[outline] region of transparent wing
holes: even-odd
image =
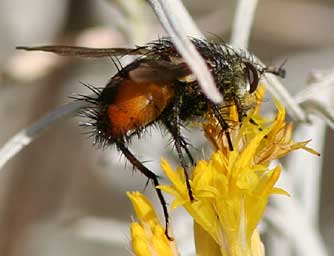
[[[136,82],[147,82],[166,83],[173,82],[179,79],[191,74],[191,72],[188,67],[185,63],[176,64],[168,61],[160,60],[143,59],[139,61],[139,62],[135,64],[137,66],[132,67],[128,74],[131,79]]]
[[[58,55],[65,56],[79,57],[88,58],[100,58],[114,56],[137,55],[143,55],[148,53],[151,51],[147,47],[129,48],[97,48],[79,47],[75,46],[53,45],[48,46],[39,46],[33,47],[19,46],[15,48],[19,50],[34,51],[42,51],[54,53]]]

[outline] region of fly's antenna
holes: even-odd
[[[286,74],[286,70],[284,68],[285,63],[286,65],[287,59],[288,58],[286,58],[279,67],[273,66],[269,66],[264,68],[262,72],[263,73],[271,73],[278,76],[282,78],[285,78]]]

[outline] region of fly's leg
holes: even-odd
[[[169,222],[169,216],[166,202],[161,191],[157,186],[159,186],[158,176],[151,171],[140,162],[126,146],[123,142],[116,142],[116,144],[118,148],[130,162],[135,168],[136,168],[150,180],[152,181],[156,191],[163,210],[165,221],[165,233],[167,237],[169,240],[173,240],[173,238],[169,236],[168,232]]]
[[[196,165],[195,164],[194,158],[192,156],[190,152],[188,147],[188,143],[184,140],[184,138],[180,136],[181,143],[180,143],[182,148],[183,148],[187,155],[189,159],[192,166]]]
[[[210,106],[213,112],[213,114],[218,121],[224,132],[226,136],[230,152],[234,150],[230,134],[229,129],[230,128],[228,123],[226,122],[224,118],[220,112],[218,106],[212,103],[211,102]]]
[[[189,180],[189,177],[187,169],[188,169],[188,165],[186,163],[185,158],[183,154],[182,149],[184,149],[189,156],[190,154],[191,158],[190,159],[193,159],[187,147],[186,144],[182,143],[183,139],[180,134],[180,128],[177,122],[173,121],[171,122],[165,121],[164,123],[168,130],[171,134],[173,138],[180,163],[184,171],[184,173],[186,181],[186,185],[188,190],[188,194],[191,201],[195,200],[193,195]],[[191,161],[193,165],[193,160],[191,160]]]
[[[247,112],[242,109],[240,102],[237,97],[235,97],[235,101],[237,106],[238,112],[239,122],[241,123],[243,119],[247,117]],[[258,125],[254,119],[250,118],[249,121],[252,124],[258,127],[259,131],[262,131],[263,130],[261,126],[259,124]]]
[[[188,156],[192,165],[194,165],[194,160],[187,146],[188,145],[184,138],[181,136],[180,129],[181,126],[179,118],[180,110],[182,99],[181,97],[176,97],[174,102],[173,107],[172,115],[170,115],[163,119],[162,120],[167,129],[171,134],[175,144],[175,146],[178,156],[181,165],[184,171],[184,175],[186,180],[186,184],[190,200],[193,201],[194,199],[189,179],[188,171],[188,166],[187,164],[184,156],[182,150],[184,150]]]

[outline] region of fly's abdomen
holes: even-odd
[[[107,112],[109,124],[108,131],[106,131],[111,138],[116,139],[126,135],[130,135],[139,129],[144,127],[149,124],[158,119],[158,118],[165,108],[170,104],[174,94],[174,89],[168,85],[161,85],[150,82],[145,82],[137,83],[125,78],[117,87],[112,100],[107,107]]]

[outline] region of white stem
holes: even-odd
[[[231,44],[233,46],[239,48],[248,48],[249,39],[250,37],[251,27],[252,27],[256,9],[258,1],[256,0],[238,0],[237,6],[232,27]]]
[[[323,157],[321,156],[309,155],[309,152],[299,151],[290,155],[286,165],[291,174],[290,180],[293,184],[295,197],[298,197],[304,210],[305,217],[309,218],[310,223],[317,225],[318,223],[318,218],[320,202],[320,191]],[[325,122],[316,118],[312,117],[312,125],[302,124],[298,126],[294,133],[295,140],[299,141],[307,139],[313,139],[309,145],[309,146],[318,151],[322,155],[325,143],[326,130],[326,126]]]
[[[189,14],[180,0],[149,0],[152,7],[161,23],[170,36],[176,48],[189,66],[191,70],[196,76],[201,87],[206,96],[214,102],[219,103],[223,102],[223,98],[216,86],[213,78],[205,62],[187,36],[203,37],[192,20]]]
[[[271,74],[266,74],[264,79],[266,87],[274,97],[278,99],[286,108],[289,115],[294,121],[299,122],[308,122],[308,120],[307,116],[305,112],[299,105],[294,98],[282,84],[278,79],[277,77]]]
[[[272,206],[267,208],[265,214],[265,220],[275,226],[270,231],[272,235],[269,237],[270,245],[274,243],[278,246],[274,247],[277,249],[281,246],[285,250],[283,254],[281,250],[275,251],[271,250],[275,248],[268,247],[269,250],[268,255],[293,255],[294,250],[297,250],[295,255],[312,255],[327,256],[328,254],[323,241],[316,225],[309,218],[304,206],[303,202],[301,203],[299,198],[295,189],[295,184],[293,181],[294,172],[295,170],[287,169],[282,171],[280,178],[277,185],[275,186],[284,188],[291,194],[291,198],[285,198],[281,196],[274,196],[271,198]],[[271,162],[271,166],[275,166],[279,164],[278,160]],[[312,158],[315,156],[308,154],[307,158]],[[273,232],[273,231],[279,231],[279,236]],[[307,164],[304,156],[303,163]],[[316,172],[318,170],[312,170]],[[297,152],[292,153],[296,154]]]
[[[304,213],[304,209],[299,205],[297,201],[296,201],[291,198],[286,200],[282,199],[282,198],[276,201],[281,201],[280,206],[276,209],[269,207],[266,210],[266,216],[269,218],[266,218],[275,228],[277,230],[292,242],[293,246],[296,250],[296,255],[311,256],[315,255],[320,256],[325,256],[329,255],[326,250],[325,246],[317,229],[309,222]],[[287,254],[282,254],[282,251],[278,251],[268,255],[285,255]]]
[[[60,119],[73,114],[79,109],[88,103],[81,101],[77,101],[65,105],[60,107],[53,111],[48,113],[47,115],[39,120],[29,127],[22,130],[12,137],[0,150],[0,170],[8,161],[25,147],[28,145],[36,138],[47,128],[56,122]]]
[[[305,216],[309,218],[310,222],[316,225],[318,222],[318,218],[320,199],[321,180],[323,157],[311,156],[307,156],[305,152],[300,151],[294,153],[288,158],[287,167],[291,173],[291,182],[293,182],[297,193],[300,197],[300,199],[305,210]],[[310,85],[296,97],[296,101],[302,102],[306,100],[315,100],[324,106],[330,106],[334,98],[334,77],[333,73],[322,78],[322,81],[317,82]],[[310,146],[316,150],[322,155],[323,153],[326,140],[326,122],[318,118],[312,117],[312,125],[300,124],[294,133],[296,142],[297,141],[308,139],[312,139]],[[327,120],[333,122],[333,117],[329,116],[332,120]],[[330,111],[329,115],[332,114]]]

